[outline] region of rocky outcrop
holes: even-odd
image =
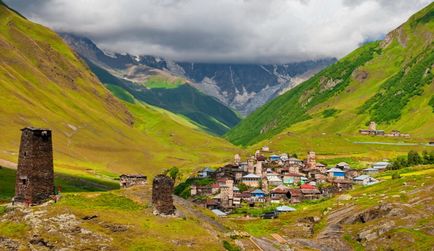
[[[344,224],[345,224],[365,223],[370,221],[384,216],[388,214],[392,211],[393,207],[392,204],[383,204],[366,210],[362,212],[342,219],[339,223]]]
[[[153,179],[152,196],[152,203],[154,207],[154,214],[159,215],[174,215],[176,209],[173,203],[173,199],[172,194],[173,193],[174,181],[169,177],[165,175],[158,175]]]

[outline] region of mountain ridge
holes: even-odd
[[[180,77],[200,91],[214,97],[227,106],[233,109],[243,116],[247,115],[270,99],[293,87],[319,70],[337,60],[332,58],[301,62],[297,63],[267,65],[255,64],[234,64],[178,62],[155,56],[136,56],[105,51],[98,48],[93,41],[85,37],[69,33],[59,33],[64,39],[77,53],[113,74],[114,76],[138,83],[143,83],[146,79],[142,75],[163,74]]]

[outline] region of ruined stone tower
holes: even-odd
[[[40,204],[54,194],[54,176],[53,163],[52,140],[51,130],[29,127],[21,129],[22,132],[19,155],[16,179],[15,196],[15,202],[27,202],[31,204]]]
[[[173,203],[173,199],[172,197],[174,182],[171,178],[165,175],[158,175],[153,179],[152,196],[152,201],[154,208],[154,213],[164,215],[173,215],[176,209]]]

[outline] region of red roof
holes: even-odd
[[[213,189],[214,188],[219,188],[220,187],[219,184],[215,183],[211,185]]]
[[[316,189],[316,187],[312,185],[308,184],[304,184],[300,186],[300,189]]]
[[[261,155],[259,156],[257,156],[256,160],[259,161],[265,161],[266,159],[266,157]]]
[[[303,175],[302,174],[294,173],[286,173],[288,174],[284,174],[284,176],[293,177],[302,177]]]
[[[296,196],[294,197],[301,196],[301,191],[298,189],[289,189],[289,191],[291,195],[292,196]]]
[[[220,178],[216,180],[220,183],[225,183],[227,180],[227,178]]]

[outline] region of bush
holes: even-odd
[[[226,250],[231,251],[238,251],[241,250],[237,247],[235,247],[229,243],[229,242],[225,240],[224,242],[223,240],[223,245]]]
[[[393,175],[392,173],[392,179],[400,179],[401,177],[402,176],[398,173],[394,173]]]
[[[332,109],[327,109],[322,112],[323,117],[326,118],[330,117],[334,115],[338,112],[338,110],[334,108],[330,108]]]
[[[407,160],[408,164],[408,165],[412,166],[413,165],[418,165],[423,163],[422,159],[417,151],[412,150],[408,152]]]

